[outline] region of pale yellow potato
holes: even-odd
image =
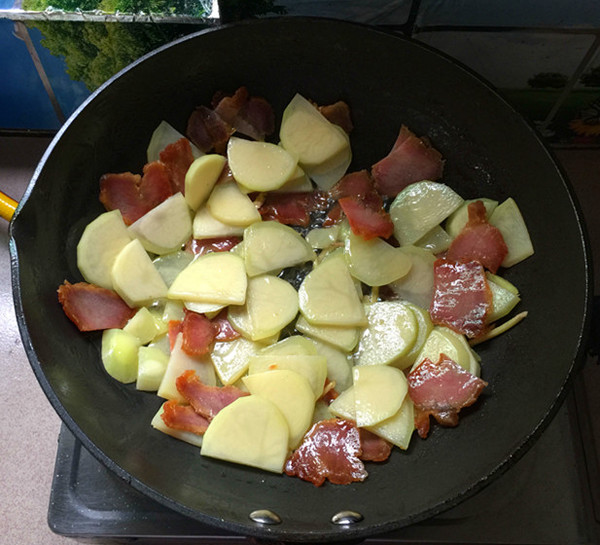
[[[209,238],[238,236],[242,236],[244,232],[244,227],[225,224],[212,216],[210,212],[205,206],[201,206],[196,212],[192,224],[193,238],[200,240]]]
[[[154,314],[146,307],[141,307],[131,319],[126,324],[123,328],[123,330],[137,337],[140,345],[145,345],[152,341],[160,333],[162,328],[158,324]]]
[[[196,374],[200,381],[207,385],[212,386],[216,385],[216,374],[210,356],[196,357],[187,354],[182,350],[183,335],[179,332],[170,355],[169,361],[157,392],[157,396],[167,399],[173,399],[181,403],[186,402],[185,398],[178,391],[176,385],[177,378],[186,371],[193,370]]]
[[[281,278],[271,275],[260,275],[248,279],[245,304],[241,306],[231,305],[228,310],[228,318],[232,326],[246,338],[255,341],[270,337],[278,333],[295,318],[298,312],[298,293],[291,284]]]
[[[136,389],[143,391],[158,391],[166,370],[169,361],[169,357],[164,351],[159,348],[150,346],[140,346],[138,350],[138,369],[136,383]]]
[[[343,253],[336,253],[327,257],[308,274],[303,281],[298,291],[300,307],[300,311],[307,321],[316,325],[353,326],[364,326],[366,322],[366,316],[353,279],[346,263]]]
[[[413,246],[406,246],[402,248],[405,254],[409,256],[412,262],[411,268],[407,275],[396,281],[391,283],[390,287],[399,298],[410,302],[418,306],[425,308],[429,308],[433,297],[434,287],[434,281],[433,264],[436,258],[430,250]]]
[[[340,224],[336,224],[328,227],[318,227],[310,230],[306,236],[306,240],[312,248],[319,249],[324,249],[329,247],[340,239]]]
[[[247,274],[251,277],[267,273],[277,274],[284,268],[295,266],[315,259],[315,253],[303,237],[292,228],[276,221],[263,221],[252,224],[244,230],[244,257]]]
[[[77,263],[79,271],[87,282],[109,289],[113,289],[111,270],[115,260],[120,251],[131,241],[131,237],[123,220],[120,210],[113,210],[101,214],[86,226],[77,245]]]
[[[385,365],[370,365],[353,368],[353,381],[355,402],[356,422],[359,427],[373,426],[393,416],[399,409],[408,391],[408,382],[403,372],[397,368]]]
[[[270,191],[282,187],[296,171],[297,162],[296,158],[282,147],[271,143],[247,140],[239,137],[230,137],[227,148],[227,160],[235,180],[252,191]]]
[[[262,349],[261,354],[268,355],[315,355],[318,353],[314,343],[309,339],[300,335],[292,335],[276,343]]]
[[[153,262],[159,273],[165,282],[167,286],[170,286],[178,274],[194,259],[194,255],[190,252],[183,250],[176,250],[176,251],[162,255],[156,257]]]
[[[354,391],[354,387],[352,385],[340,393],[341,394],[329,404],[329,409],[332,414],[340,418],[355,421],[356,419],[356,411]]]
[[[249,197],[239,189],[238,184],[234,181],[228,181],[215,186],[206,202],[206,206],[212,216],[223,223],[231,225],[245,227],[262,219],[258,209]]]
[[[289,370],[294,371],[304,376],[309,382],[313,391],[315,400],[322,396],[327,372],[327,362],[326,357],[319,355],[278,355],[260,354],[250,358],[248,370],[249,375],[262,372],[276,370]]]
[[[259,354],[263,348],[263,345],[246,339],[242,337],[230,341],[216,342],[210,356],[217,374],[221,382],[225,385],[229,385],[233,384],[241,378],[248,368],[250,358],[255,355]]]
[[[210,423],[202,441],[201,454],[206,456],[253,467],[276,473],[282,473],[285,461],[288,454],[289,432],[288,425],[284,416],[274,403],[258,395],[249,395],[237,399],[219,412]]]
[[[151,426],[155,429],[170,436],[190,444],[201,448],[203,437],[202,435],[187,431],[174,429],[165,424],[161,416],[164,410],[164,403],[159,409],[151,421]]]
[[[317,325],[312,324],[305,319],[301,314],[296,321],[296,329],[307,336],[330,344],[347,352],[351,352],[357,345],[359,338],[361,329],[353,326],[339,326]]]
[[[313,340],[317,353],[325,357],[327,364],[327,376],[330,381],[334,383],[336,391],[343,391],[352,385],[352,360],[350,355],[342,351],[330,344],[316,340]]]
[[[469,351],[458,335],[448,328],[441,326],[435,326],[428,336],[421,350],[415,359],[411,372],[426,358],[435,363],[439,362],[440,354],[444,354],[466,370],[469,371],[471,367],[471,357]]]
[[[402,369],[409,363],[402,359],[412,348],[417,338],[418,330],[418,323],[414,313],[408,305],[401,301],[382,301],[364,305],[368,323],[366,328],[362,331],[357,349],[355,353],[355,365],[393,365]]]
[[[414,244],[415,246],[427,249],[436,255],[440,254],[448,249],[453,240],[441,225],[437,225],[433,228],[417,241]]]
[[[399,410],[392,416],[372,426],[368,426],[366,429],[388,441],[403,450],[408,448],[411,438],[415,429],[414,416],[414,404],[411,399],[410,396],[406,395]]]
[[[166,121],[162,120],[153,132],[149,143],[147,147],[147,162],[150,163],[157,160],[160,160],[160,153],[168,145],[186,137]],[[205,155],[190,141],[190,146],[192,151],[192,155],[196,158]]]
[[[487,281],[492,293],[492,306],[491,310],[486,316],[487,323],[491,323],[507,315],[520,301],[520,297],[516,288],[506,280],[496,275],[486,272]]]
[[[128,227],[130,235],[140,240],[145,249],[149,252],[160,255],[167,254],[181,249],[182,245],[189,240],[192,234],[192,223],[191,212],[182,194],[177,192],[149,211]]]
[[[167,296],[171,299],[204,303],[243,305],[246,299],[247,278],[243,260],[237,255],[227,252],[213,252],[199,256],[176,277],[168,290]]]
[[[118,253],[111,270],[113,288],[130,307],[139,307],[149,304],[158,299],[166,297],[167,293],[167,287],[148,254],[139,240],[133,239]]]
[[[138,370],[138,351],[140,344],[137,337],[120,329],[108,329],[103,331],[102,335],[101,350],[101,358],[105,369],[110,376],[122,383],[130,383],[136,381]]]
[[[411,309],[417,322],[417,336],[413,345],[410,351],[400,358],[398,360],[395,365],[401,369],[405,369],[413,365],[427,338],[433,329],[433,324],[430,316],[427,310],[407,301],[405,304]]]
[[[500,230],[508,249],[508,253],[502,263],[502,267],[510,267],[520,262],[534,254],[534,250],[527,227],[518,206],[513,198],[508,198],[496,207],[489,220],[489,222]]]
[[[302,168],[296,164],[296,168],[290,178],[278,189],[274,191],[277,193],[282,192],[286,193],[295,192],[293,193],[302,192],[312,192],[314,188],[309,178]]]
[[[290,449],[296,448],[300,443],[311,425],[315,406],[314,394],[310,384],[305,377],[296,372],[288,370],[274,370],[250,375],[243,377],[243,382],[251,394],[259,395],[274,403],[284,416],[289,427],[289,440],[288,445]]]
[[[218,154],[206,154],[194,160],[188,169],[185,176],[185,198],[189,207],[195,211],[206,201],[220,176],[226,163],[226,158]]]

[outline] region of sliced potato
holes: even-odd
[[[318,353],[314,343],[310,340],[300,335],[293,335],[265,348],[261,352],[261,354],[268,355],[315,355]]]
[[[306,234],[306,240],[312,248],[319,249],[326,249],[339,240],[340,232],[340,224],[336,224],[332,226],[312,229]]]
[[[325,357],[327,365],[327,378],[334,383],[336,391],[343,391],[352,385],[352,365],[351,356],[331,345],[317,340],[312,341],[316,349],[317,353]]]
[[[296,322],[296,329],[311,338],[325,342],[337,347],[347,352],[352,351],[356,346],[358,342],[360,334],[360,328],[351,326],[339,326],[317,325],[312,324],[306,320],[303,316],[299,316]]]
[[[158,299],[164,298],[167,294],[167,287],[146,251],[139,240],[133,239],[119,253],[114,262],[111,272],[113,288],[124,300],[130,307],[138,307],[146,305]]]
[[[188,241],[192,234],[192,223],[191,212],[182,193],[176,193],[159,204],[130,225],[128,229],[132,237],[138,238],[148,252],[160,255],[170,253],[180,249],[184,243]]]
[[[209,210],[205,207],[200,207],[197,211],[193,219],[192,228],[194,238],[199,240],[211,238],[237,236],[242,236],[244,232],[244,227],[225,224],[212,216]]]
[[[169,298],[195,302],[207,303],[240,305],[245,304],[247,284],[247,278],[243,260],[237,255],[227,252],[212,252],[198,257],[176,277],[169,289],[167,294]]]
[[[329,404],[329,409],[332,414],[340,418],[356,421],[356,410],[354,390],[353,384],[346,389],[340,393],[341,394]]]
[[[277,274],[284,268],[295,266],[315,259],[314,251],[299,233],[292,228],[276,221],[266,221],[255,223],[246,228],[244,232],[244,257],[247,274],[251,277],[267,273]]]
[[[394,415],[372,426],[367,427],[368,430],[388,441],[403,450],[408,448],[411,438],[415,429],[414,416],[414,404],[408,394],[404,399],[400,408]]]
[[[130,333],[126,332],[121,329],[108,329],[103,331],[102,335],[101,352],[101,358],[105,369],[110,376],[122,383],[130,383],[136,381],[138,370],[138,351],[140,344],[138,338]]]
[[[179,250],[174,252],[165,254],[157,257],[152,261],[167,286],[171,285],[173,281],[181,271],[193,261],[194,255],[190,252]]]
[[[373,426],[391,417],[399,410],[408,391],[408,382],[403,372],[397,368],[385,365],[372,365],[368,366],[353,367],[353,381],[355,402],[356,422],[359,427]]]
[[[405,304],[411,309],[417,322],[417,336],[411,350],[403,356],[396,362],[396,366],[402,369],[405,369],[412,366],[423,347],[427,338],[433,329],[433,324],[428,311],[412,303],[406,302]]]
[[[410,257],[412,264],[411,268],[407,275],[400,279],[390,284],[391,289],[398,297],[414,304],[420,307],[428,309],[432,301],[434,289],[434,279],[433,264],[437,258],[429,250],[412,246],[406,246],[401,249]]]
[[[516,203],[513,198],[508,198],[496,207],[489,220],[490,223],[498,228],[501,232],[508,249],[508,253],[502,263],[502,267],[510,267],[520,262],[534,254],[534,250],[527,227],[520,211]]]
[[[237,137],[230,137],[227,148],[227,159],[235,180],[252,191],[269,191],[277,189],[284,185],[296,171],[297,162],[294,156],[280,146],[271,143],[247,140]]]
[[[313,391],[309,382],[305,377],[293,371],[287,370],[277,370],[254,374],[243,377],[243,381],[251,394],[259,395],[274,403],[284,416],[287,422],[289,430],[289,441],[288,446],[292,449],[297,447],[301,442],[303,437],[312,423],[315,404]]]
[[[140,345],[145,345],[152,341],[161,331],[154,315],[147,307],[141,307],[131,319],[127,323],[123,328],[123,330],[137,337]]]
[[[505,316],[520,302],[520,298],[518,292],[514,286],[504,279],[488,272],[486,274],[488,284],[492,293],[492,307],[491,311],[486,317],[487,321],[491,323]],[[511,287],[507,286],[507,282]]]
[[[166,370],[169,360],[169,356],[160,348],[148,346],[141,346],[138,350],[138,369],[136,383],[136,389],[143,391],[158,391]]]
[[[193,445],[199,447],[202,445],[203,436],[192,432],[182,430],[178,430],[170,427],[165,424],[161,416],[164,410],[164,403],[159,409],[151,421],[151,426],[155,429],[165,434]]]
[[[115,260],[120,251],[131,241],[131,237],[123,220],[120,210],[113,210],[101,214],[86,226],[77,246],[77,263],[79,271],[87,282],[109,289],[113,289],[111,270]]]
[[[216,342],[211,353],[211,359],[220,380],[224,385],[235,384],[247,370],[249,363],[251,357],[260,353],[264,345],[240,337],[230,341]]]
[[[226,224],[244,227],[256,222],[261,221],[261,216],[257,208],[250,198],[240,190],[235,181],[228,181],[215,186],[206,203],[206,207],[214,218]]]
[[[290,178],[278,189],[273,191],[277,193],[291,193],[312,192],[314,188],[309,178],[302,168],[298,165]]]
[[[450,235],[439,225],[437,225],[428,232],[415,243],[415,246],[427,249],[433,254],[437,255],[448,250],[452,241]]]
[[[226,163],[225,157],[218,154],[207,154],[194,160],[188,169],[185,176],[185,198],[189,207],[195,211],[206,201],[220,176]]]
[[[337,253],[326,258],[307,275],[300,286],[298,293],[301,313],[310,323],[318,325],[353,326],[361,326],[366,324],[366,317],[362,303],[344,257],[343,253]]]
[[[228,318],[234,328],[248,339],[256,341],[273,336],[280,331],[295,318],[298,312],[298,292],[286,281],[273,275],[261,275],[248,279],[246,298],[244,306],[230,306],[228,312]]]
[[[147,148],[147,162],[149,163],[160,159],[160,153],[166,146],[179,140],[186,137],[174,128],[171,124],[163,120],[159,124],[153,133]],[[204,155],[194,144],[190,142],[193,156],[197,158],[198,157]]]
[[[443,221],[465,202],[457,193],[448,186],[442,183],[425,180],[411,184],[402,190],[396,197],[390,207],[390,215],[394,225],[394,235],[402,246],[414,244],[432,229]]]
[[[369,286],[379,286],[386,285],[403,277],[409,272],[412,265],[412,259],[400,248],[394,247],[379,237],[368,240],[349,232],[345,242],[345,255],[351,275]]]
[[[418,332],[418,323],[414,313],[407,304],[397,301],[382,301],[365,305],[368,324],[361,334],[358,347],[355,354],[356,365],[393,365],[403,369],[406,362],[403,358],[412,348],[417,338]]]
[[[435,326],[427,338],[421,350],[415,359],[413,366],[411,370],[415,369],[426,357],[434,363],[438,362],[441,354],[444,354],[466,370],[469,370],[471,366],[471,360],[469,352],[454,332],[448,328],[443,326]]]
[[[201,450],[202,455],[258,468],[281,474],[288,453],[289,435],[288,425],[284,416],[274,403],[258,395],[242,396],[218,412],[211,422],[203,438]]]

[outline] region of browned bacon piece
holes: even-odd
[[[339,126],[349,135],[353,129],[353,125],[348,104],[343,101],[338,101],[329,105],[319,106],[318,109],[324,117],[333,123]]]
[[[423,180],[437,180],[442,176],[443,168],[443,160],[441,154],[424,139],[418,137],[403,125],[390,153],[372,166],[371,172],[375,181],[375,186],[382,195],[394,197],[409,184]]]
[[[228,124],[233,127],[236,131],[258,141],[264,140],[266,136],[272,134],[275,129],[275,116],[272,108],[268,101],[261,97],[250,96],[247,87],[239,87],[232,96],[225,96],[219,95],[212,100],[215,104],[214,111]]]
[[[143,176],[129,172],[121,173],[107,173],[100,178],[100,200],[107,210],[120,209],[125,225],[130,225],[173,194],[171,183],[167,168],[161,161],[155,161],[144,165]]]
[[[305,227],[309,225],[311,212],[320,208],[323,204],[323,196],[318,192],[300,192],[298,193],[270,193],[266,194],[264,202],[259,209],[262,219],[266,221],[268,220],[277,221],[282,224]]]
[[[210,420],[224,407],[230,404],[238,398],[249,394],[236,387],[230,385],[221,387],[217,386],[209,386],[201,382],[193,370],[186,371],[176,379],[176,386],[179,392],[190,404],[197,413]]]
[[[168,323],[168,335],[170,346],[170,350],[173,350],[177,339],[178,334],[183,332],[183,320],[170,320]]]
[[[168,171],[172,186],[173,193],[180,192],[185,195],[185,177],[186,173],[194,159],[190,143],[187,138],[182,138],[168,145],[159,153],[160,161],[164,163]]]
[[[477,201],[468,204],[468,222],[450,245],[446,257],[451,260],[464,262],[471,261],[478,261],[487,269],[493,273],[497,272],[508,252],[506,244],[500,230],[488,222],[486,216],[486,209],[482,201]]]
[[[423,438],[428,436],[430,425],[430,416],[433,416],[440,425],[451,427],[458,425],[458,414],[462,408],[472,405],[478,398],[482,390],[487,386],[487,382],[470,373],[444,354],[441,354],[439,361],[435,364],[430,359],[426,358],[408,375],[409,395],[414,403],[416,411],[415,423],[419,436]]]
[[[445,258],[438,258],[434,263],[434,293],[430,308],[431,318],[434,324],[446,326],[471,338],[477,337],[485,332],[487,328],[486,318],[491,307],[492,301],[492,294],[482,265],[476,261],[461,263],[452,261]]]
[[[135,314],[136,310],[129,307],[116,292],[96,285],[83,282],[72,284],[66,281],[58,289],[58,298],[66,315],[77,327],[81,331],[92,331],[123,327],[131,317]]]
[[[227,141],[233,132],[233,128],[227,123],[213,110],[205,106],[198,106],[189,117],[186,130],[186,136],[202,151],[206,153],[214,149],[218,153],[224,153]]]
[[[363,428],[359,428],[360,439],[361,443],[362,453],[360,456],[360,460],[367,461],[381,462],[388,459],[391,453],[392,447],[391,443],[369,431]]]
[[[164,423],[170,428],[202,435],[204,434],[209,424],[209,420],[199,414],[189,405],[182,405],[174,400],[170,400],[164,403],[161,417]]]
[[[228,312],[227,309],[223,309],[217,316],[212,319],[216,332],[215,337],[215,341],[221,342],[225,342],[233,340],[238,338],[242,335],[233,328],[227,317]]]
[[[330,419],[317,422],[306,435],[301,445],[286,462],[285,471],[287,475],[296,476],[304,480],[311,482],[316,486],[320,486],[327,480],[335,484],[349,484],[356,481],[363,481],[368,475],[360,458],[362,451],[359,430],[353,422],[340,419]]]
[[[217,332],[213,322],[203,315],[186,309],[181,326],[182,336],[182,350],[187,354],[193,356],[202,356],[210,352],[213,343]]]
[[[198,256],[211,252],[228,251],[241,242],[241,238],[236,236],[231,236],[229,237],[218,237],[206,239],[191,239],[190,241],[186,246],[186,250]]]

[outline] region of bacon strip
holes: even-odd
[[[434,363],[426,357],[408,376],[408,393],[415,405],[416,412],[415,423],[419,436],[423,438],[428,436],[430,424],[430,416],[433,416],[440,425],[452,427],[458,425],[458,414],[462,408],[472,405],[478,398],[482,390],[487,386],[487,382],[468,372],[444,354],[441,354],[438,362]]]
[[[136,310],[129,307],[116,292],[96,285],[83,282],[72,284],[66,281],[58,289],[58,299],[66,315],[77,327],[81,331],[92,331],[123,327],[131,317],[135,314]]]
[[[172,186],[173,193],[180,192],[185,195],[185,176],[194,159],[190,142],[187,138],[182,138],[172,143],[167,145],[159,154],[160,159],[166,166]]]
[[[155,161],[144,165],[142,176],[130,172],[120,173],[107,173],[100,178],[100,200],[107,210],[120,209],[125,225],[130,225],[150,210],[165,200],[173,194],[169,173],[165,164],[159,161]]]
[[[181,326],[181,330],[183,335],[182,350],[187,354],[191,356],[202,356],[210,352],[216,333],[216,329],[213,323],[205,316],[201,314],[187,310],[185,310],[185,314]]]
[[[500,230],[488,222],[486,216],[486,209],[482,201],[476,201],[468,204],[468,222],[450,245],[446,257],[451,260],[464,262],[471,261],[477,261],[493,273],[497,272],[508,252],[506,244]]]
[[[403,125],[391,151],[388,155],[373,165],[371,171],[377,190],[383,195],[391,197],[395,196],[403,189],[410,184],[422,180],[436,180],[441,178],[443,170],[443,162],[441,154],[431,146],[425,139],[417,137],[413,132]]]
[[[362,451],[360,458],[361,460],[366,461],[382,462],[388,459],[392,450],[392,444],[387,441],[386,440],[363,428],[359,428],[360,439]]]
[[[484,333],[488,327],[486,319],[492,304],[492,293],[488,284],[483,266],[478,261],[472,261],[465,263],[459,263],[443,258],[439,258],[434,263],[434,293],[430,308],[430,315],[434,324],[446,326],[470,338],[474,338]]]
[[[362,453],[359,429],[351,421],[339,419],[330,419],[317,422],[306,435],[301,445],[286,462],[285,473],[291,476],[296,476],[304,480],[311,482],[316,486],[320,486],[327,480],[335,484],[349,484],[356,481],[363,481],[368,475],[359,457]]]
[[[186,135],[201,151],[206,153],[214,149],[218,153],[224,153],[227,141],[234,131],[232,127],[227,123],[213,110],[205,106],[200,105],[194,110],[188,119],[186,130]]]
[[[265,199],[259,210],[263,220],[268,221],[268,220],[277,221],[282,224],[307,227],[310,222],[310,213],[321,208],[324,203],[324,194],[318,192],[278,193],[270,193],[266,194]]]
[[[227,309],[223,309],[217,316],[212,319],[212,322],[216,331],[215,336],[215,341],[222,342],[231,341],[240,337],[242,335],[236,330],[235,330],[229,321],[227,316],[228,312]]]
[[[206,239],[193,239],[186,245],[185,249],[195,255],[200,256],[210,252],[227,251],[231,250],[234,247],[241,242],[241,238],[236,236],[231,236],[229,237],[218,237]]]
[[[190,404],[194,411],[210,421],[220,410],[234,401],[238,398],[249,394],[236,387],[230,385],[221,387],[217,386],[209,386],[202,383],[193,370],[186,371],[176,379],[176,386],[179,392]]]
[[[332,104],[323,106],[318,106],[318,109],[323,116],[329,121],[339,126],[349,135],[353,129],[353,125],[348,104],[343,101],[338,101]]]
[[[170,428],[202,435],[204,434],[209,424],[209,420],[199,414],[189,405],[182,405],[174,400],[170,400],[164,403],[161,417],[164,423]]]

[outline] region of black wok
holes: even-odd
[[[93,94],[60,130],[41,161],[9,227],[14,301],[23,342],[37,379],[59,416],[89,451],[136,489],[180,513],[232,532],[265,538],[308,542],[358,539],[411,524],[441,512],[481,489],[519,458],[554,414],[581,353],[589,317],[591,267],[584,229],[571,188],[532,128],[486,84],[453,60],[415,42],[361,25],[321,19],[288,18],[259,20],[201,32],[153,52],[130,66]],[[342,99],[351,106],[355,128],[352,138],[355,169],[368,167],[388,152],[402,123],[430,139],[446,158],[445,181],[466,198],[485,196],[501,199],[515,197],[528,224],[536,254],[505,274],[522,291],[521,309],[530,311],[527,319],[506,334],[478,347],[488,388],[473,410],[463,411],[458,429],[435,429],[427,440],[414,439],[407,453],[396,450],[387,463],[369,465],[368,481],[353,485],[316,487],[296,479],[270,474],[201,457],[197,449],[153,430],[149,423],[161,401],[154,395],[136,391],[107,377],[99,360],[99,334],[79,334],[57,303],[56,289],[64,280],[79,281],[74,249],[85,224],[102,211],[97,197],[99,176],[107,171],[141,171],[150,134],[163,118],[182,131],[194,106],[208,103],[216,90],[234,91],[240,84],[269,99],[279,114],[296,91],[322,104]],[[262,508],[273,510],[282,519],[279,525],[262,525],[249,519],[249,513]],[[332,523],[332,517],[345,509],[361,513],[363,520],[345,527]]]

